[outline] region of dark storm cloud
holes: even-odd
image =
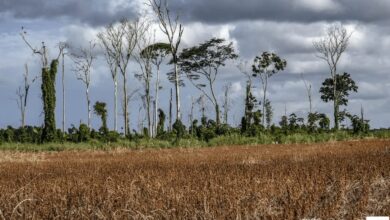
[[[208,23],[224,23],[245,20],[259,20],[300,22],[333,21],[350,21],[373,22],[389,20],[390,15],[390,1],[386,0],[315,0],[239,0],[168,0],[171,9],[180,13],[182,19],[187,22],[196,21]],[[9,13],[18,18],[44,18],[65,17],[82,21],[94,25],[102,25],[124,17],[133,17],[139,9],[136,5],[142,4],[142,0],[81,0],[65,0],[61,1],[39,0],[0,0],[0,12]],[[111,5],[116,5],[115,9]]]
[[[194,1],[186,0],[173,0],[172,7],[181,12],[182,16],[187,20],[217,23],[232,22],[242,20],[262,20],[281,21],[304,22],[329,21],[337,21],[352,20],[366,22],[371,22],[387,20],[390,18],[390,1],[386,0],[314,0],[236,0],[198,0]]]
[[[17,18],[25,18],[29,19],[40,18],[51,18],[64,17],[95,25],[103,25],[125,17],[131,17],[135,15],[135,8],[128,4],[121,6],[123,7],[117,6],[115,8],[113,3],[119,1],[93,0],[65,0],[61,1],[39,0],[0,0],[0,13],[8,13]]]

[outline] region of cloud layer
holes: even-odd
[[[362,104],[374,127],[390,127],[390,114],[385,110],[390,108],[390,56],[388,52],[390,48],[390,0],[271,0],[195,0],[170,0],[169,4],[173,11],[179,13],[185,25],[183,47],[192,46],[213,37],[223,37],[233,42],[243,59],[251,63],[255,55],[259,54],[263,51],[273,51],[288,60],[288,68],[271,79],[269,92],[269,96],[275,110],[275,124],[287,106],[288,113],[295,112],[303,116],[307,113],[308,107],[305,89],[300,74],[313,85],[314,105],[317,111],[331,113],[330,105],[322,102],[318,93],[322,81],[329,76],[326,64],[317,58],[312,43],[324,34],[325,29],[330,23],[337,22],[343,23],[353,34],[349,48],[341,60],[340,70],[350,73],[359,86],[359,93],[351,95],[349,110],[357,115]],[[57,41],[67,41],[79,46],[87,43],[107,24],[124,17],[133,18],[145,8],[142,0],[67,0],[61,1],[39,0],[0,0],[0,53],[4,55],[0,62],[0,98],[5,103],[0,112],[0,127],[10,124],[15,126],[19,124],[19,117],[16,112],[15,91],[21,82],[24,62],[31,64],[31,73],[39,74],[39,66],[37,60],[26,47],[18,34],[21,25],[27,27],[29,39],[37,46],[43,40],[49,45],[51,52],[55,54]],[[233,84],[234,93],[232,97],[237,104],[231,112],[237,115],[229,117],[231,122],[238,124],[242,113],[241,104],[243,100],[246,79],[236,68],[237,63],[230,63],[221,73],[217,87],[222,95],[222,87],[229,83]],[[78,124],[80,119],[85,121],[86,110],[81,107],[85,105],[82,84],[77,81],[71,67],[71,61],[67,60],[68,67],[66,73],[69,97],[69,124]],[[92,79],[93,85],[91,90],[94,101],[104,101],[112,106],[112,82],[103,58],[99,58],[95,65]],[[33,85],[28,119],[30,123],[39,125],[41,121],[39,86]],[[188,107],[192,96],[198,97],[198,92],[188,84],[183,90],[184,113],[188,111]],[[162,96],[168,97],[171,86],[164,77]],[[137,126],[139,111],[138,107],[131,112],[133,127]],[[136,79],[131,79],[131,88],[137,88],[142,86]],[[128,75],[132,75],[137,71],[137,65],[132,64]],[[260,96],[260,82],[256,80],[256,95]],[[157,39],[164,39],[163,35],[157,31]],[[167,108],[166,104],[162,104],[162,108]],[[112,117],[112,107],[109,113]]]

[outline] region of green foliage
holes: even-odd
[[[286,134],[279,128],[271,126],[272,133],[266,132],[259,133],[255,136],[251,137],[241,135],[239,129],[229,128],[229,132],[225,132],[225,134],[217,135],[207,141],[191,137],[185,136],[181,139],[176,139],[175,135],[165,140],[155,139],[149,139],[141,138],[129,140],[122,137],[118,139],[117,132],[112,133],[114,141],[101,142],[100,139],[91,139],[93,135],[91,134],[88,140],[84,139],[84,142],[78,142],[78,136],[84,131],[88,130],[87,126],[83,125],[80,133],[76,127],[76,139],[75,143],[70,142],[62,143],[53,143],[37,144],[40,136],[37,136],[37,143],[8,142],[4,140],[6,131],[8,129],[8,134],[13,133],[17,133],[14,128],[0,129],[0,150],[25,151],[30,151],[34,152],[45,151],[81,150],[109,150],[119,148],[139,149],[146,148],[162,148],[185,147],[229,146],[236,145],[240,145],[255,146],[261,144],[293,144],[316,143],[332,141],[339,141],[359,139],[370,138],[377,138],[386,139],[390,138],[390,130],[386,129],[374,130],[364,133],[354,134],[354,132],[349,130],[334,132],[329,132],[307,133],[303,131],[294,133]],[[69,133],[66,137],[70,138]]]
[[[44,116],[44,126],[41,139],[42,142],[52,142],[57,140],[56,129],[55,114],[56,98],[55,81],[57,72],[58,60],[53,60],[51,63],[50,68],[46,68],[46,67],[42,69],[42,85],[41,85]]]
[[[161,137],[165,132],[165,128],[164,130],[165,124],[166,116],[163,110],[161,109],[159,109],[158,112],[158,118],[157,133],[157,137]]]
[[[288,123],[289,125],[288,118],[288,117],[284,115],[284,116],[281,117],[281,122],[280,120],[279,125],[282,127],[280,128],[286,132],[287,132],[288,128]]]
[[[226,65],[225,63],[227,60],[239,58],[238,57],[234,50],[233,43],[225,44],[225,39],[213,38],[195,47],[189,48],[183,50],[179,57],[179,64],[182,70],[188,73],[193,73],[204,74],[208,75],[212,74],[206,69],[217,69],[222,66]]]
[[[260,78],[262,85],[263,89],[263,93],[262,106],[263,117],[262,122],[265,127],[265,122],[268,122],[268,128],[270,128],[272,117],[273,112],[270,103],[266,97],[268,85],[269,78],[281,71],[285,69],[287,65],[287,61],[280,58],[276,53],[263,52],[261,56],[256,56],[256,57],[252,66],[253,76]]]
[[[187,76],[191,83],[198,89],[205,94],[205,95],[215,107],[216,124],[220,125],[220,114],[218,101],[214,90],[213,85],[217,78],[219,68],[226,65],[226,61],[238,58],[238,56],[235,52],[232,42],[225,44],[225,39],[213,38],[197,46],[189,48],[183,50],[179,57],[179,61],[178,63],[181,69]],[[203,78],[203,82],[197,83],[200,78]],[[208,86],[208,89],[203,89]]]
[[[337,104],[338,106],[347,105],[348,103],[348,96],[349,96],[351,92],[357,92],[358,88],[355,82],[348,73],[344,73],[343,75],[337,74],[336,75],[336,88]],[[325,102],[333,101],[335,99],[334,88],[334,80],[331,78],[329,78],[324,81],[320,90],[321,95],[321,99]]]
[[[352,129],[354,134],[365,133],[367,133],[369,130],[369,122],[368,120],[364,120],[363,118],[356,115],[352,115],[348,113],[346,115],[350,120],[352,124]]]
[[[89,128],[86,124],[80,124],[78,134],[78,142],[85,142],[90,140],[91,132]]]
[[[29,126],[21,127],[16,129],[10,126],[9,126],[5,129],[0,129],[0,142],[13,143],[11,142],[22,143],[40,143],[41,141],[41,135],[42,129],[39,127],[35,127]]]
[[[271,105],[271,102],[267,99],[265,103],[264,102],[265,108],[265,116],[268,130],[270,127],[272,122],[273,114],[273,109]]]
[[[186,130],[186,128],[182,122],[180,121],[182,120],[176,120],[174,124],[173,125],[173,131],[176,135],[176,138],[179,139],[183,138],[185,134]]]
[[[94,110],[95,114],[101,117],[102,123],[102,125],[100,129],[99,128],[100,132],[104,135],[107,135],[109,130],[107,126],[107,116],[106,103],[102,102],[96,102],[94,106]]]
[[[321,114],[320,116],[319,125],[321,129],[326,131],[330,129],[330,121],[329,116],[328,118],[325,114]]]
[[[257,102],[256,98],[252,95],[250,82],[249,84],[248,82],[246,89],[245,110],[245,114],[241,121],[241,134],[243,135],[250,136],[254,136],[258,135],[262,130],[263,132],[263,127],[261,124],[263,114],[262,114],[261,110],[254,111]]]
[[[282,59],[276,54],[275,53],[263,52],[261,56],[257,56],[254,60],[254,64],[252,65],[252,69],[254,73],[254,76],[258,76],[263,75],[270,77],[275,74],[285,69],[287,65],[287,61]]]
[[[121,137],[119,133],[115,131],[109,131],[107,135],[105,137],[105,141],[108,142],[118,142],[118,141],[120,138]]]
[[[348,105],[348,97],[351,92],[357,92],[358,87],[356,85],[354,81],[348,73],[344,73],[343,75],[337,74],[335,76],[336,86],[333,78],[329,78],[324,81],[321,88],[320,87],[321,98],[324,102],[328,102],[333,101],[334,105],[334,121],[335,127],[334,125],[335,130],[339,130],[339,123],[343,120],[345,115],[343,112],[339,113],[339,106]]]
[[[171,48],[170,44],[159,42],[161,43],[156,43],[148,46],[141,51],[141,55],[143,58],[152,59],[154,64],[157,65],[160,63],[161,63],[162,59],[167,56],[170,52]]]
[[[303,118],[297,117],[298,116],[294,113],[293,113],[291,114],[290,115],[288,121],[289,121],[289,125],[288,125],[290,132],[292,132],[296,131],[302,127],[304,120]]]
[[[313,132],[317,131],[318,127],[318,122],[320,119],[320,114],[317,112],[313,112],[315,113],[309,113],[308,116],[308,125],[307,127],[309,131],[310,132],[314,133]]]
[[[244,117],[242,118],[241,125],[241,133],[243,133],[247,132],[250,128],[252,123],[255,118],[254,112],[253,112],[256,105],[257,100],[256,99],[253,95],[251,91],[251,85],[248,81],[246,88],[246,92]],[[259,118],[258,116],[260,115],[256,114],[256,120],[255,124],[258,124],[262,123],[257,120],[261,120],[261,115]]]

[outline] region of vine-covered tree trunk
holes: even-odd
[[[334,104],[334,128],[335,130],[339,130],[339,107],[337,103],[337,99],[335,97]]]
[[[333,85],[334,106],[334,121],[335,125],[334,126],[335,130],[339,130],[339,105],[337,91],[337,73],[335,68],[335,73],[333,79],[334,87]]]
[[[169,113],[169,131],[172,131],[172,109],[173,105],[172,107],[173,103],[172,105],[173,101],[173,95],[172,88],[170,94],[170,98]]]
[[[50,68],[42,68],[42,84],[41,88],[42,92],[42,96],[44,115],[44,126],[41,139],[42,142],[50,142],[56,140],[56,130],[55,113],[56,99],[55,80],[57,72],[58,60],[53,60],[51,63]]]

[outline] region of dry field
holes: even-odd
[[[369,215],[390,215],[390,141],[370,140],[310,145],[289,145],[246,147],[223,147],[203,149],[145,150],[134,151],[124,150],[102,152],[20,153],[0,152],[0,219],[169,219],[341,219],[361,219]]]

